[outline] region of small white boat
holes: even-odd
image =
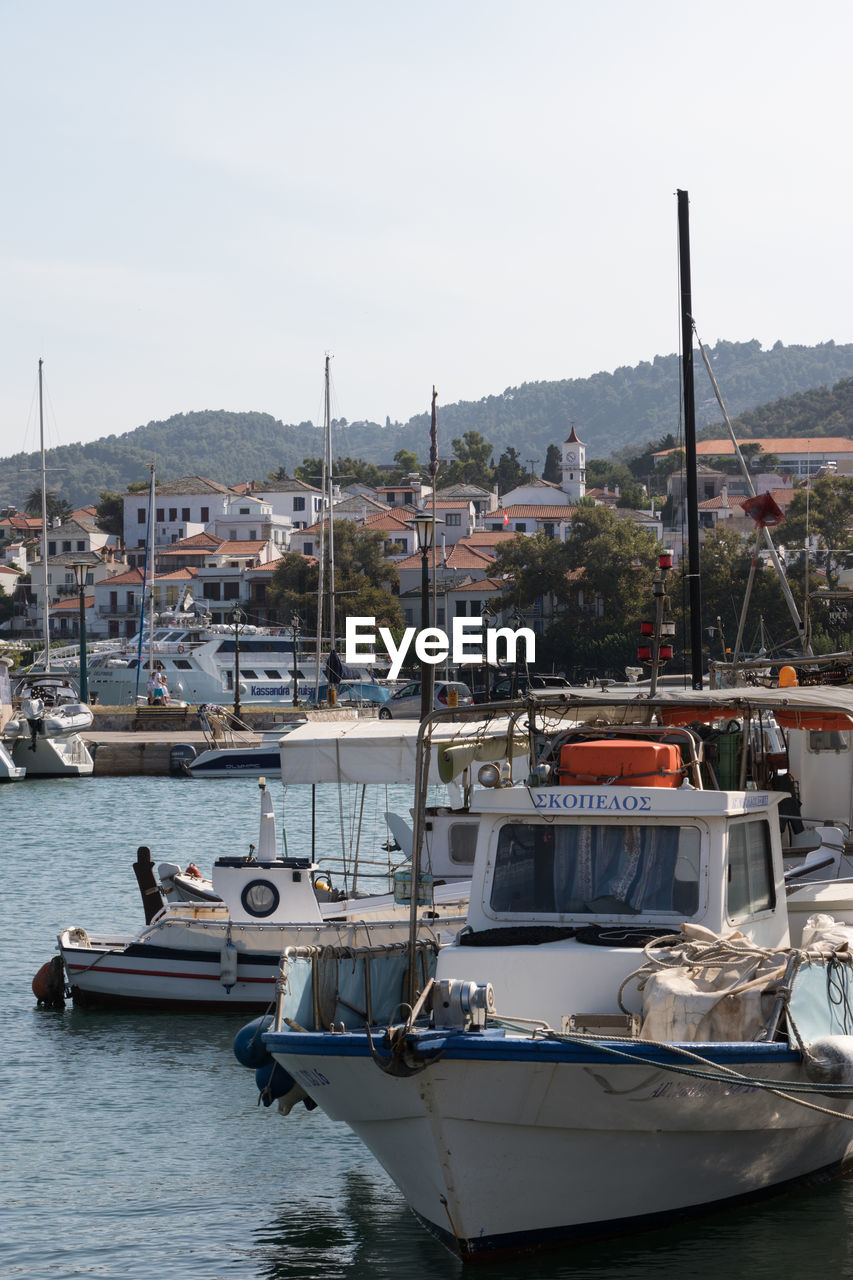
[[[259,740],[247,724],[219,705],[204,704],[199,707],[199,723],[208,746],[187,764],[187,772],[193,777],[203,778],[244,777],[279,777],[281,773],[280,739],[305,721],[303,717],[263,729]]]
[[[641,697],[600,693],[526,704],[515,719],[530,743],[528,780],[517,787],[492,766],[469,793],[466,813],[479,824],[466,929],[437,955],[434,981],[409,986],[410,1015],[364,1030],[360,1016],[338,1013],[334,1033],[315,1020],[287,1022],[299,987],[282,980],[273,1027],[258,1036],[270,1057],[330,1118],[347,1123],[376,1155],[424,1225],[461,1257],[540,1247],[640,1228],[777,1191],[800,1179],[837,1173],[853,1165],[853,885],[849,878],[822,885],[783,860],[783,830],[777,812],[787,793],[756,785],[750,718],[772,713],[790,734],[839,734],[838,751],[852,750],[853,694],[847,690],[781,689]],[[712,746],[726,734],[745,753],[738,771],[751,784],[719,789]],[[811,869],[830,861],[836,876],[846,855],[846,832],[826,827],[843,846],[811,851]],[[432,722],[421,725],[421,755],[427,755]],[[424,811],[416,798],[415,832],[424,831]]]
[[[92,726],[94,716],[89,706],[81,702],[67,673],[33,672],[22,678],[16,689],[17,713],[5,726],[4,733],[14,764],[24,768],[29,777],[48,776],[84,776],[93,773],[93,759],[80,734]]]
[[[261,819],[258,845],[245,857],[218,857],[208,887],[200,882],[197,900],[171,900],[164,906],[147,850],[141,850],[137,872],[149,918],[145,928],[133,935],[102,935],[80,928],[64,929],[57,939],[69,993],[75,1004],[217,1012],[260,1011],[270,1007],[284,949],[296,945],[352,947],[368,943],[386,945],[409,938],[409,909],[393,893],[349,898],[324,894],[325,873],[307,857],[278,856],[272,800],[261,779]],[[464,919],[469,883],[435,886],[423,907],[415,930],[422,937],[436,941],[440,927],[455,931]],[[186,880],[172,864],[160,869],[166,876]]]

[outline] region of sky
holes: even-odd
[[[0,223],[0,457],[39,445],[34,396],[38,358],[44,358],[48,445],[87,441],[195,409],[262,410],[287,423],[323,420],[323,359],[331,352],[335,417],[402,421],[437,404],[479,399],[525,382],[585,377],[679,349],[676,188],[689,191],[694,312],[700,339],[796,343],[853,342],[853,255],[850,251],[853,168],[849,136],[853,6],[833,0],[721,0],[710,6],[654,0],[431,0],[430,5],[374,0],[146,0],[145,5],[103,0],[0,0],[1,202]]]

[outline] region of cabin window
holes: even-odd
[[[175,658],[173,664],[176,669],[183,670],[191,670],[191,664],[188,660],[180,658]]]
[[[451,863],[471,866],[474,862],[479,823],[459,822],[450,825],[448,832],[448,844]]]
[[[845,730],[809,730],[808,735],[808,750],[814,754],[829,752],[836,753],[848,751],[850,747],[850,732]]]
[[[264,672],[266,678],[273,680],[282,680],[281,671],[274,669],[265,669]]]
[[[727,913],[730,920],[742,919],[774,908],[775,898],[769,826],[765,820],[752,820],[733,824],[729,830],[728,845],[727,898]]]
[[[631,915],[642,914],[692,916],[699,905],[700,832],[696,827],[595,824],[550,825],[531,823],[509,823],[500,829],[490,903],[496,913],[547,915]]]

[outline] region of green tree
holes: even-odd
[[[123,537],[124,521],[124,504],[121,494],[105,492],[100,493],[98,503],[96,507],[96,519],[100,528],[106,532],[118,537]]]
[[[377,618],[377,625],[402,626],[402,615],[395,591],[399,589],[399,577],[395,566],[385,560],[383,535],[357,527],[353,521],[339,519],[334,522],[336,611],[336,633],[342,634],[346,616],[371,616]],[[269,597],[280,622],[286,625],[295,612],[299,615],[307,632],[316,631],[319,567],[316,560],[290,551],[278,562],[270,584]]]
[[[492,444],[484,439],[478,431],[472,430],[465,432],[461,438],[452,439],[453,458],[446,470],[444,483],[446,486],[462,483],[472,484],[488,489],[493,484],[493,469],[491,460],[493,449]]]
[[[797,491],[789,507],[783,533],[787,545],[805,546],[806,537],[818,539],[818,563],[825,567],[827,587],[837,587],[839,570],[847,563],[853,550],[853,477],[826,475],[813,480],[810,490],[804,489]]]
[[[530,478],[530,474],[522,465],[518,450],[510,445],[505,452],[501,455],[494,470],[494,481],[500,494],[505,494],[525,481]]]
[[[603,612],[591,623],[592,632],[599,634],[635,627],[652,607],[652,582],[655,575],[657,545],[653,535],[629,519],[619,518],[606,507],[579,507],[566,540],[568,567],[579,575],[577,581],[588,604],[593,596],[600,601]]]
[[[542,475],[543,479],[552,483],[561,484],[562,480],[562,455],[560,447],[556,444],[550,443],[547,447],[546,455]]]
[[[588,488],[606,487],[613,493],[618,486],[620,493],[617,505],[627,508],[639,509],[647,505],[647,496],[643,487],[625,464],[608,460],[591,459],[587,464],[586,481]]]
[[[420,473],[420,463],[416,454],[402,447],[394,455],[395,468],[390,477],[390,483],[398,484],[404,481],[411,475]]]
[[[303,458],[302,464],[294,468],[294,477],[304,483],[317,487],[321,486],[323,470],[323,457],[308,457]]]
[[[57,519],[64,520],[69,516],[72,510],[71,505],[53,491],[48,491],[45,496],[47,515],[49,522]],[[27,496],[25,504],[25,512],[30,515],[39,516],[42,510],[42,493],[40,488],[36,488]]]

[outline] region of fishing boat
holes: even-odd
[[[250,1032],[284,1080],[277,1089],[285,1113],[297,1091],[360,1137],[391,1176],[422,1223],[461,1258],[530,1250],[647,1227],[779,1191],[799,1181],[838,1173],[853,1165],[853,885],[849,873],[849,789],[819,811],[789,772],[798,750],[768,751],[773,726],[802,744],[802,735],[833,735],[838,752],[853,750],[853,695],[848,689],[704,689],[702,665],[687,196],[678,192],[688,503],[691,690],[577,691],[491,710],[509,716],[508,743],[522,736],[528,747],[526,779],[514,785],[510,756],[481,767],[466,785],[466,811],[477,831],[466,927],[436,957],[435,972],[423,982],[410,955],[406,1008],[374,1021],[341,1012],[331,1030],[318,1020],[286,956],[273,1023]],[[412,876],[417,878],[427,825],[426,782],[421,771],[415,790]],[[431,736],[450,713],[434,712],[419,725],[418,764],[436,754]],[[451,713],[467,725],[481,708]],[[439,752],[453,768],[453,747]]]
[[[486,768],[469,798],[468,811],[478,824],[467,925],[452,944],[438,951],[434,980],[409,992],[410,1016],[368,1029],[346,1019],[333,1031],[290,1019],[288,986],[281,984],[274,1025],[260,1035],[267,1052],[328,1116],[348,1124],[377,1156],[424,1225],[461,1256],[553,1245],[574,1238],[635,1229],[772,1191],[798,1179],[842,1171],[853,1158],[853,1018],[850,1014],[853,888],[835,880],[834,901],[846,900],[846,919],[829,920],[819,883],[787,880],[778,808],[787,793],[747,787],[720,789],[701,725],[718,733],[768,711],[797,718],[802,733],[832,722],[853,731],[853,694],[781,690],[751,699],[741,691],[675,695],[577,694],[515,711],[517,725],[530,739],[527,784],[508,786],[505,771]],[[426,721],[419,732],[426,753],[432,726]]]
[[[64,966],[68,994],[76,1005],[220,1012],[262,1011],[273,999],[283,949],[292,945],[353,947],[361,943],[386,944],[409,937],[409,909],[391,893],[350,898],[331,894],[328,878],[309,856],[283,856],[278,853],[273,801],[261,778],[261,819],[257,845],[251,845],[248,855],[216,858],[211,877],[212,896],[202,894],[197,901],[165,901],[154,876],[150,851],[141,848],[136,867],[146,909],[146,927],[129,935],[99,934],[80,927],[65,929],[58,935],[58,950]],[[455,885],[435,886],[428,903],[419,910],[416,933],[435,940],[441,927],[456,928],[462,921],[467,895]]]

